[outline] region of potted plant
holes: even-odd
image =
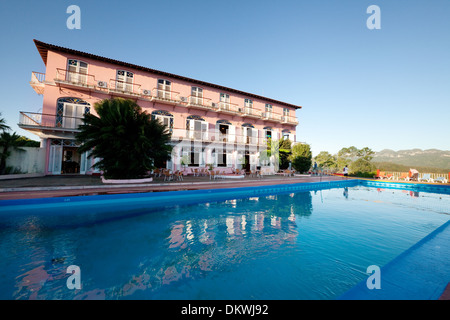
[[[188,166],[189,162],[189,157],[186,155],[185,155],[181,157],[181,165],[186,168]]]

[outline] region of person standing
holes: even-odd
[[[343,175],[347,177],[348,175],[348,168],[346,164],[343,170]]]

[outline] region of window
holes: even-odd
[[[199,140],[204,140],[208,139],[208,129],[209,125],[204,119],[200,117],[195,115],[192,115],[187,117],[186,124],[187,133],[189,138]]]
[[[158,79],[157,84],[157,97],[160,98],[168,100],[172,99],[171,98],[171,82],[167,80],[162,79]]]
[[[62,126],[63,128],[78,129],[78,126],[82,124],[82,119],[85,113],[89,113],[89,109],[84,105],[77,104],[71,103],[64,103],[63,123]]]
[[[265,107],[265,114],[266,118],[270,118],[272,114],[272,109],[273,109],[271,104],[266,104]]]
[[[220,93],[220,108],[225,110],[229,110],[230,97],[229,94],[224,93]]]
[[[132,72],[121,70],[117,70],[116,83],[116,89],[119,90],[123,91],[132,92],[133,88],[133,81],[134,75]]]
[[[245,113],[248,114],[252,114],[253,110],[252,111],[253,105],[253,101],[250,99],[245,99],[244,101]]]
[[[73,59],[68,59],[68,63],[66,77],[66,81],[72,82],[80,84],[86,84],[87,82],[87,70],[88,64],[82,61],[77,60]]]
[[[164,110],[157,110],[152,112],[152,119],[156,119],[160,121],[162,124],[166,125],[169,130],[169,132],[173,133],[173,115],[168,112]]]
[[[286,122],[287,121],[289,120],[289,109],[287,108],[283,108],[283,114],[282,121]]]
[[[198,87],[192,87],[191,89],[191,93],[190,102],[194,104],[201,105],[203,104],[203,89]]]

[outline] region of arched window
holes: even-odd
[[[201,116],[195,115],[191,115],[187,117],[186,124],[186,128],[188,137],[193,138],[197,140],[204,140],[208,139],[208,124]]]
[[[90,113],[90,104],[82,99],[70,97],[66,97],[57,99],[56,121],[55,125],[57,127],[75,129],[81,124],[81,120],[85,114]]]
[[[263,128],[265,135],[266,139],[272,138],[272,131],[273,131],[272,127],[267,126]]]
[[[243,125],[242,123],[243,142],[247,144],[255,144],[257,143],[258,135],[258,130],[254,128],[253,124],[249,123],[244,123]]]
[[[173,120],[174,118],[172,114],[164,110],[157,110],[152,112],[152,119],[157,119],[162,123],[168,127],[170,133],[171,132],[172,134],[173,130]]]

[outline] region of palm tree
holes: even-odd
[[[7,133],[9,132],[2,132],[0,135],[0,151],[1,149],[0,158],[0,174],[5,174],[6,168],[6,159],[10,156],[11,152],[10,150],[18,147],[20,143],[20,139],[21,137],[14,132],[13,134]]]
[[[90,152],[90,156],[102,159],[94,165],[97,169],[103,170],[106,178],[123,179],[139,178],[145,176],[149,170],[153,169],[155,161],[164,161],[170,159],[172,148],[169,144],[170,136],[166,126],[155,120],[135,102],[128,99],[117,98],[104,100],[95,104],[94,108],[98,116],[91,114],[84,114],[83,124],[79,126],[80,131],[75,138],[82,143],[78,152]]]
[[[6,122],[4,118],[0,118],[0,130],[3,132],[11,129],[10,128],[7,124],[6,126]],[[0,115],[1,117],[1,112]]]

